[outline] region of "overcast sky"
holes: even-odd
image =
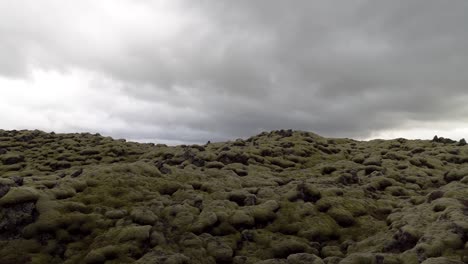
[[[404,137],[409,138],[431,138],[435,134],[456,139],[468,136],[468,0],[411,0],[282,1],[262,0],[211,1],[87,0],[74,1],[54,0],[0,0],[0,129],[36,129],[59,132],[90,132],[133,140],[159,142],[174,144],[223,140],[251,136],[263,131],[288,128],[312,131],[328,137],[346,137],[359,139]]]

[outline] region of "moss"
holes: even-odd
[[[92,155],[96,155],[100,153],[100,150],[96,148],[87,148],[82,150],[78,153],[81,155],[88,156]]]
[[[267,159],[271,162],[271,164],[278,166],[282,168],[286,168],[295,167],[296,165],[296,163],[291,161],[276,157],[272,158]]]
[[[134,209],[131,213],[130,215],[133,221],[136,223],[144,225],[153,225],[158,219],[158,218],[152,211],[142,208],[144,209]]]
[[[223,168],[225,165],[223,163],[216,161],[210,161],[212,162],[207,162],[205,165],[206,168],[210,168],[219,169]]]
[[[334,219],[329,216],[325,214],[320,214],[320,215],[312,217],[305,222],[304,229],[299,231],[298,235],[305,238],[309,239],[311,241],[325,241],[330,239],[334,239],[338,237],[338,232],[339,228],[338,224],[334,220]]]
[[[234,172],[235,173],[239,176],[246,176],[248,175],[248,171],[246,166],[240,163],[229,163],[231,164],[227,164],[224,168],[225,170],[229,170]]]
[[[12,187],[4,196],[0,198],[0,206],[11,206],[11,205],[23,203],[28,202],[35,202],[39,197],[39,193],[35,189],[28,187]]]
[[[290,264],[301,264],[305,263],[314,264],[324,264],[324,262],[317,256],[313,254],[305,253],[297,253],[295,254],[290,254],[287,258],[287,263]]]
[[[77,192],[81,192],[85,190],[88,186],[87,182],[83,180],[70,180],[68,183],[70,187],[72,187]]]
[[[150,234],[150,245],[154,247],[154,246],[161,245],[166,245],[167,243],[165,236],[160,232],[157,232],[155,231]]]
[[[105,213],[105,216],[111,219],[119,219],[124,217],[128,214],[126,210],[110,210]]]
[[[32,239],[15,239],[17,240],[4,241],[0,241],[0,263],[27,263],[31,261],[31,255],[40,252],[41,246],[38,242]]]
[[[206,210],[202,211],[195,223],[192,224],[191,228],[190,228],[192,232],[197,233],[201,233],[207,229],[211,227],[216,223],[217,223],[218,219],[217,215],[213,212],[207,211],[209,210]]]
[[[302,241],[299,241],[296,239],[289,238],[289,239],[276,240],[271,242],[271,248],[275,257],[278,258],[285,258],[291,254],[298,253],[303,253],[307,248],[308,247],[306,243]]]
[[[37,252],[12,255],[17,263],[39,262],[56,263],[82,263],[88,254],[109,263],[132,263],[140,259],[145,262],[202,263],[228,262],[249,264],[262,261],[292,263],[292,256],[302,256],[298,261],[313,263],[333,263],[350,261],[393,264],[415,264],[427,258],[460,258],[466,247],[464,222],[468,203],[464,172],[468,154],[464,147],[425,141],[397,139],[393,140],[356,141],[347,139],[327,139],[303,132],[279,132],[267,133],[237,142],[211,143],[204,146],[168,146],[134,143],[88,134],[34,134],[0,130],[0,156],[17,153],[24,156],[24,162],[0,166],[0,191],[4,194],[20,185],[4,178],[16,176],[24,177],[24,187],[34,189],[40,195],[37,201],[7,205],[0,211],[1,219],[8,219],[9,230],[1,234],[14,240],[0,242],[0,262],[4,262],[3,253],[12,249],[13,242],[28,237],[37,242]],[[283,259],[276,258],[272,246],[288,240],[284,247],[303,243],[305,253],[280,253]],[[36,208],[31,215],[32,223],[12,224],[11,220],[26,209],[25,204]],[[117,246],[117,252],[108,256],[98,250],[109,246]],[[80,169],[84,170],[76,178],[71,175]],[[233,255],[223,258],[222,249]],[[71,194],[53,195],[69,189]],[[146,221],[145,217],[153,214],[156,218]],[[89,148],[100,152],[86,153]],[[311,254],[324,256],[323,261]],[[54,173],[65,166],[71,167]]]
[[[353,162],[357,163],[362,164],[367,157],[366,156],[368,155],[364,154],[359,154],[355,155],[352,159]]]
[[[264,260],[256,262],[258,264],[286,264],[287,262],[286,260],[282,259],[266,259],[268,260]]]
[[[276,215],[275,211],[279,209],[279,203],[274,200],[270,200],[262,204],[249,208],[249,214],[253,216],[255,220],[256,223],[266,223],[275,219]]]
[[[182,185],[178,183],[174,182],[165,182],[159,187],[158,191],[162,194],[165,195],[171,195],[181,188],[182,188]]]
[[[15,185],[15,181],[13,179],[7,178],[0,178],[0,186],[13,186]]]
[[[71,167],[71,163],[67,161],[53,161],[49,163],[49,167],[53,170],[58,170],[67,169]]]
[[[243,206],[245,203],[245,199],[251,195],[248,191],[244,190],[237,190],[235,191],[231,191],[228,196],[228,198],[229,200],[234,202],[241,206]]]
[[[216,240],[212,240],[214,241],[209,241],[207,244],[207,253],[211,256],[212,256],[216,259],[217,263],[231,262],[233,257],[233,252],[232,248],[227,245],[226,244]]]
[[[126,227],[120,230],[117,236],[117,240],[120,242],[124,242],[133,240],[141,242],[149,239],[150,235],[151,226],[149,225],[145,225],[147,226],[134,226]]]
[[[343,259],[340,263],[341,264],[375,264],[375,255],[374,255],[370,253],[355,253],[357,254],[352,254]]]
[[[52,190],[52,194],[54,195],[56,199],[64,199],[72,197],[76,195],[76,190],[71,187],[67,186],[62,186]]]
[[[384,171],[385,173],[385,168],[379,166],[373,165],[369,165],[365,166],[364,170],[366,175],[369,175],[375,172],[377,172],[379,174],[383,173]]]
[[[354,216],[359,216],[367,214],[368,209],[365,204],[360,200],[355,198],[341,197],[325,197],[321,199],[316,203],[318,210],[322,212],[326,212],[333,207],[338,208],[342,208],[350,212]]]
[[[157,263],[178,264],[187,264],[191,263],[191,260],[194,260],[189,258],[183,254],[178,253],[174,254],[169,254],[166,252],[151,251],[134,263],[139,264],[150,264]]]
[[[326,166],[322,166],[320,170],[322,174],[323,175],[327,175],[332,173],[337,170],[337,168],[331,165],[324,165]]]
[[[421,264],[462,264],[462,262],[457,260],[450,259],[445,257],[438,257],[436,258],[429,258],[423,261]]]
[[[321,249],[321,255],[324,257],[334,257],[332,256],[339,257],[344,257],[344,255],[340,248],[341,247],[335,246],[326,246]]]
[[[355,222],[355,220],[353,216],[350,212],[346,210],[341,208],[334,207],[329,210],[328,210],[327,214],[329,214],[340,226],[347,227],[353,225]]]
[[[50,189],[54,187],[58,184],[58,181],[54,180],[43,180],[45,181],[41,181],[41,182],[37,184],[41,184]]]
[[[236,210],[231,216],[229,220],[229,223],[236,227],[249,227],[253,226],[255,222],[253,217],[249,215],[245,212],[241,210]]]
[[[452,170],[448,172],[444,175],[444,178],[447,182],[458,181],[462,180],[465,176],[468,176],[468,168],[464,168],[462,169],[458,169]]]
[[[394,196],[408,196],[409,194],[408,190],[407,190],[404,188],[397,186],[390,186],[386,188],[386,192],[387,192]]]
[[[23,154],[15,153],[8,153],[0,156],[0,160],[1,160],[3,165],[13,165],[25,161],[25,158]]]
[[[306,213],[300,203],[282,202],[280,209],[277,213],[277,217],[273,223],[267,227],[273,232],[278,232],[289,235],[297,234],[303,227],[302,218],[302,214]]]
[[[63,205],[63,209],[69,212],[74,212],[89,213],[91,212],[91,208],[86,206],[85,204],[77,202],[67,202]]]
[[[118,247],[113,245],[109,245],[98,249],[93,250],[88,253],[84,259],[84,263],[94,264],[95,263],[103,263],[108,259],[112,259],[117,257],[119,253],[119,249]]]
[[[363,161],[362,164],[368,166],[374,165],[375,166],[381,166],[382,164],[382,160],[380,156],[371,156]]]

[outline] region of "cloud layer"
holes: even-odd
[[[287,128],[310,130],[326,136],[363,138],[376,137],[424,137],[437,133],[461,138],[468,130],[467,120],[468,78],[468,33],[464,27],[468,22],[468,2],[461,0],[446,2],[429,0],[403,1],[373,1],[353,0],[340,2],[299,0],[293,3],[281,1],[186,1],[107,0],[101,1],[84,0],[71,4],[67,1],[45,0],[40,3],[30,0],[8,0],[0,2],[0,126],[7,129],[20,128],[37,128],[49,131],[92,131],[129,139],[175,143],[220,140],[249,136],[264,130]]]

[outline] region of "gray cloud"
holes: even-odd
[[[468,33],[464,27],[468,22],[468,2],[461,0],[446,2],[431,0],[399,1],[366,1],[362,0],[340,1],[203,1],[195,3],[188,1],[81,1],[72,5],[56,0],[47,0],[40,4],[26,0],[14,1],[0,2],[0,74],[6,78],[28,79],[31,72],[37,69],[68,73],[77,69],[99,76],[87,83],[92,91],[106,88],[106,93],[98,93],[103,99],[91,108],[104,112],[101,123],[90,125],[85,122],[72,125],[61,122],[60,129],[101,131],[119,137],[180,142],[199,142],[249,136],[264,130],[287,128],[311,130],[326,136],[355,137],[364,138],[383,131],[403,128],[416,123],[436,126],[441,122],[464,122],[468,113],[464,100],[468,98],[468,60]],[[130,102],[120,107],[111,103],[115,92]],[[120,125],[111,127],[106,121],[117,120]]]

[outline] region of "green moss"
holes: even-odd
[[[158,190],[161,194],[166,195],[171,195],[181,188],[182,188],[182,185],[178,183],[174,182],[163,182],[165,183],[161,184]]]
[[[313,254],[305,253],[298,253],[296,254],[290,254],[287,258],[287,263],[290,264],[301,264],[305,263],[314,264],[322,264],[324,263],[321,258]]]
[[[341,261],[340,260],[340,264],[375,264],[375,255],[374,255],[370,253],[356,253],[348,256]]]
[[[82,180],[71,180],[67,183],[77,192],[81,192],[85,190],[88,186],[87,182]]]
[[[295,162],[284,159],[283,158],[273,157],[274,158],[270,158],[266,159],[269,160],[271,164],[278,166],[282,168],[286,168],[295,167],[296,165],[296,163]]]
[[[3,165],[13,165],[25,161],[25,158],[23,154],[15,153],[10,153],[12,152],[5,154],[0,156],[0,160],[1,160]]]
[[[342,208],[341,208],[334,207],[329,210],[328,210],[327,214],[329,214],[340,226],[347,227],[353,225],[355,222],[355,220],[352,214],[348,211]]]
[[[136,209],[132,211],[130,215],[133,221],[136,223],[144,225],[153,225],[158,219],[158,218],[152,211],[142,208],[144,209]]]
[[[278,210],[279,206],[278,202],[274,200],[270,200],[262,204],[249,208],[248,209],[249,214],[253,216],[254,218],[256,223],[265,223],[273,220],[277,217],[275,211]]]
[[[128,214],[126,210],[110,210],[105,213],[105,216],[111,219],[119,219],[124,217]]]
[[[341,247],[335,246],[326,246],[321,249],[321,255],[324,257],[344,257],[344,255],[340,248]]]
[[[457,169],[449,171],[444,177],[444,178],[447,182],[458,181],[462,180],[465,176],[468,176],[468,168],[464,168],[462,169]]]
[[[206,168],[211,168],[220,169],[224,167],[225,165],[223,163],[216,161],[210,161],[212,162],[207,162],[205,165]]]
[[[297,253],[301,253],[305,252],[308,247],[306,242],[291,238],[287,238],[285,239],[272,241],[271,244],[271,248],[275,257],[278,258],[285,258],[291,254]]]
[[[301,221],[303,220],[304,214],[309,213],[304,210],[303,204],[299,203],[286,202],[282,202],[279,211],[277,212],[277,216],[274,222],[270,225],[267,228],[273,232],[278,232],[289,235],[296,234],[299,230],[303,229],[303,224]]]
[[[12,187],[4,196],[0,198],[0,206],[9,206],[22,203],[29,202],[35,202],[39,197],[39,195],[38,191],[32,188],[28,187]]]
[[[64,199],[72,197],[76,195],[76,190],[71,187],[67,186],[60,186],[62,187],[55,188],[52,190],[52,194],[54,195],[56,199]]]
[[[217,262],[229,262],[231,261],[233,256],[233,252],[232,248],[227,245],[226,244],[216,240],[212,240],[214,241],[209,241],[207,244],[207,253],[215,258]]]
[[[338,237],[338,232],[339,228],[338,224],[334,220],[334,219],[329,216],[325,214],[319,214],[321,215],[314,216],[306,220],[304,225],[304,229],[300,230],[298,234],[300,236],[308,239],[311,241],[325,241],[330,239],[334,239]]]
[[[69,212],[74,212],[89,213],[91,212],[91,208],[82,203],[76,202],[67,202],[63,204],[63,209]]]
[[[202,211],[195,223],[192,224],[191,228],[190,228],[192,232],[197,233],[201,233],[207,229],[213,226],[218,220],[218,218],[216,214],[207,210],[203,210],[205,211]]]
[[[368,158],[363,161],[362,164],[368,166],[372,165],[377,166],[381,166],[382,164],[382,160],[380,156],[372,156]]]
[[[41,246],[39,242],[33,239],[14,239],[16,240],[4,241],[0,241],[0,263],[27,263],[31,261],[31,256],[35,253],[40,252]]]
[[[149,225],[145,225],[147,226],[134,226],[126,227],[120,230],[117,236],[117,240],[120,242],[124,242],[133,240],[141,242],[149,239],[150,235],[151,226]]]
[[[0,196],[11,192],[9,188],[32,188],[38,195],[33,213],[22,203],[6,205],[0,213],[2,222],[14,227],[1,234],[11,240],[0,241],[0,262],[4,262],[5,256],[10,256],[9,263],[83,263],[88,254],[87,260],[111,264],[140,262],[145,263],[254,263],[265,261],[276,263],[336,263],[344,256],[343,263],[415,264],[426,258],[460,258],[464,251],[465,215],[467,190],[464,172],[468,154],[468,150],[461,146],[425,141],[397,139],[391,140],[358,141],[346,139],[326,139],[310,133],[283,130],[259,135],[246,140],[200,145],[170,147],[161,145],[133,143],[90,134],[58,134],[0,131],[0,157],[16,152],[24,157],[24,161],[0,166]],[[20,247],[26,237],[39,242],[35,253]],[[24,187],[14,187],[17,183],[5,177],[24,176]],[[10,253],[14,241],[22,241],[14,247],[26,252],[22,255]],[[23,221],[15,216],[30,213],[34,222]],[[105,247],[116,247],[115,253],[107,254]],[[70,177],[78,169],[84,169],[78,177]],[[395,242],[398,247],[385,247]],[[314,255],[326,257],[323,261]],[[387,249],[393,253],[381,253]]]
[[[84,262],[87,263],[91,264],[98,263],[103,263],[108,259],[112,259],[117,257],[120,251],[118,247],[113,245],[109,245],[98,249],[93,250],[88,253],[84,259]]]
[[[248,214],[244,211],[240,210],[236,210],[231,216],[229,220],[229,223],[236,227],[249,227],[253,226],[255,222],[253,217]]]

